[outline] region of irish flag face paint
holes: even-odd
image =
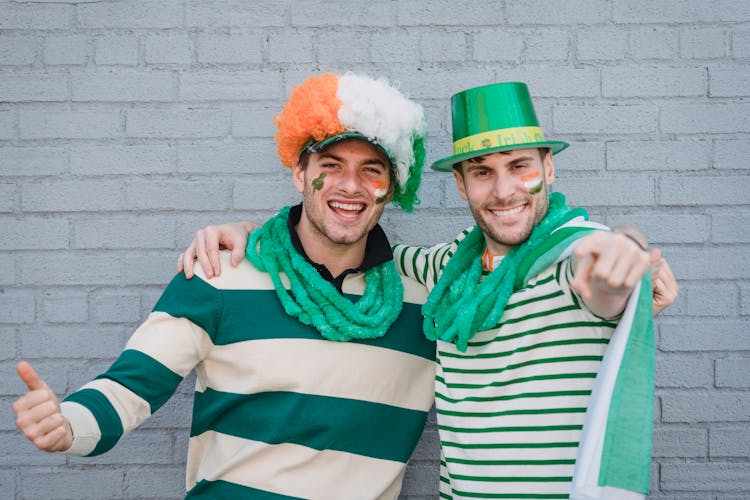
[[[524,183],[524,187],[533,195],[538,193],[541,191],[543,183],[542,182],[541,172],[538,171],[521,177],[522,182]]]
[[[388,191],[388,183],[383,181],[372,181],[371,186],[373,193],[376,198],[376,203],[380,204],[384,202],[386,198]]]

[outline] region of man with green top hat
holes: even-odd
[[[651,287],[645,275],[650,256],[630,238],[588,221],[584,210],[567,208],[563,195],[549,192],[555,173],[552,155],[568,147],[565,142],[544,140],[525,84],[505,83],[465,90],[452,98],[454,155],[434,163],[433,169],[453,172],[459,192],[467,200],[477,225],[459,235],[453,242],[428,249],[398,245],[393,250],[399,271],[427,286],[432,291],[423,309],[425,334],[437,342],[436,406],[441,443],[441,497],[451,498],[638,498],[648,487],[653,398],[653,348]],[[222,227],[190,245],[180,264],[189,268],[196,253],[208,268],[218,245],[244,247],[244,232],[236,227]],[[663,277],[655,282],[654,313],[674,301],[677,286],[665,262],[656,272]]]

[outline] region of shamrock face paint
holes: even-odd
[[[324,185],[324,179],[327,173],[323,172],[317,178],[313,179],[312,183],[311,184],[313,188],[313,190],[317,191],[322,189]]]
[[[388,192],[388,183],[383,181],[372,181],[371,184],[374,196],[376,197],[376,203],[379,204],[383,203],[386,199]]]
[[[524,187],[533,195],[539,193],[542,189],[543,184],[541,174],[542,173],[538,171],[521,177],[521,181],[524,183]]]

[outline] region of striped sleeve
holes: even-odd
[[[182,380],[212,348],[211,336],[221,309],[221,293],[198,277],[187,281],[183,275],[177,275],[170,284],[145,322],[134,332],[120,356],[107,371],[66,398],[62,404],[62,411],[73,427],[74,444],[67,454],[85,456],[99,455],[111,449],[123,435],[139,425],[163,405],[173,394]]]
[[[430,289],[434,286],[438,279],[441,271],[455,251],[457,244],[468,232],[463,232],[460,238],[450,243],[439,244],[429,248],[398,244],[393,246],[394,259],[398,271],[402,275],[413,279]]]

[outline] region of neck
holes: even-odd
[[[354,243],[337,243],[332,241],[311,224],[303,212],[300,222],[296,225],[296,230],[303,248],[312,261],[325,266],[334,278],[347,270],[355,268],[361,265],[364,259],[367,238],[365,237]]]

